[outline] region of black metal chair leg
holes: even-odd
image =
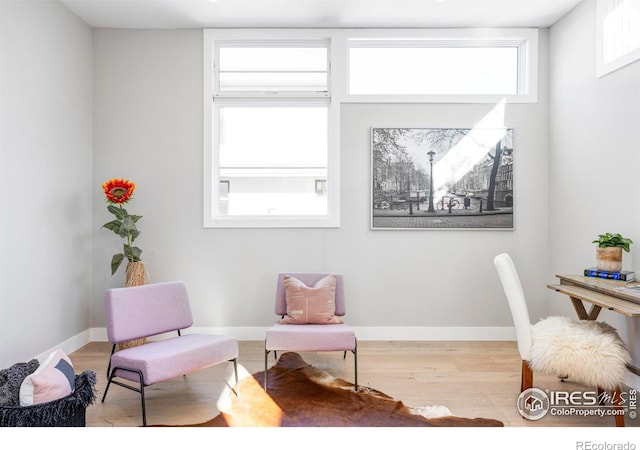
[[[137,370],[120,367],[113,367],[109,376],[109,380],[102,398],[102,403],[105,400],[109,387],[112,383],[133,391],[140,393],[141,397],[142,417],[143,421],[143,425],[145,428],[147,424],[146,419],[146,410],[144,388],[144,377],[141,371]],[[138,375],[140,387],[138,388],[129,385],[115,380],[117,370],[121,370],[135,373]]]
[[[355,391],[358,391],[358,377],[357,358],[357,348],[353,350],[354,358],[354,377]]]
[[[146,415],[145,396],[144,391],[144,387],[141,381],[141,390],[140,388],[141,398],[142,411],[143,421],[143,427],[147,427]]]
[[[267,367],[267,362],[269,351],[268,351],[265,346],[264,365],[264,390],[266,393],[267,389],[268,376]]]
[[[357,356],[357,340],[356,338],[355,343],[354,350],[352,351],[354,355],[354,380],[355,390],[357,393],[358,389],[358,377]]]
[[[234,370],[235,384],[235,389],[236,397],[239,397],[240,393],[239,392],[239,383],[237,365],[237,359],[235,358],[231,361],[233,361]]]

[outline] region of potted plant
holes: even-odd
[[[596,249],[596,265],[598,270],[613,272],[617,272],[621,270],[622,266],[622,251],[630,252],[630,246],[633,242],[631,239],[623,237],[620,233],[607,233],[598,235],[598,239],[591,242],[599,244]]]

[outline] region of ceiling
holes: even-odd
[[[583,0],[59,0],[89,25],[96,28],[172,29],[177,28],[236,27],[271,28],[289,27],[334,28],[381,28],[504,27],[549,27]]]

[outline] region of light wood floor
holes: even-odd
[[[515,342],[388,342],[372,341],[358,343],[359,384],[372,387],[412,406],[445,405],[457,416],[494,418],[502,421],[508,427],[614,427],[614,417],[553,416],[549,414],[539,421],[523,420],[516,407],[520,381],[520,362]],[[232,372],[231,364],[224,364],[145,388],[148,425],[157,424],[177,425],[203,422],[218,414],[216,403],[224,388],[225,381]],[[87,409],[87,427],[137,427],[141,425],[140,395],[113,384],[104,403],[100,402],[106,385],[106,372],[111,345],[105,342],[89,343],[70,355],[77,373],[87,369],[95,370],[98,374],[96,403]],[[329,353],[302,353],[303,358],[309,363],[338,377],[353,382],[353,356],[350,352],[344,360],[341,352]],[[264,369],[263,342],[242,341],[240,345],[239,365],[251,374]],[[585,389],[568,382],[560,382],[556,377],[535,373],[534,386],[544,390],[569,391]],[[627,414],[625,418],[627,427],[640,427],[640,419],[631,419]],[[270,354],[269,365],[273,364],[273,358]]]

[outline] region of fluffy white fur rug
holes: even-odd
[[[569,380],[610,391],[620,386],[624,381],[627,363],[630,363],[630,357],[625,345],[614,328],[605,323],[588,320],[577,321],[565,317],[555,316],[541,320],[532,327],[532,345],[529,362],[532,370],[560,376],[568,376]]]

